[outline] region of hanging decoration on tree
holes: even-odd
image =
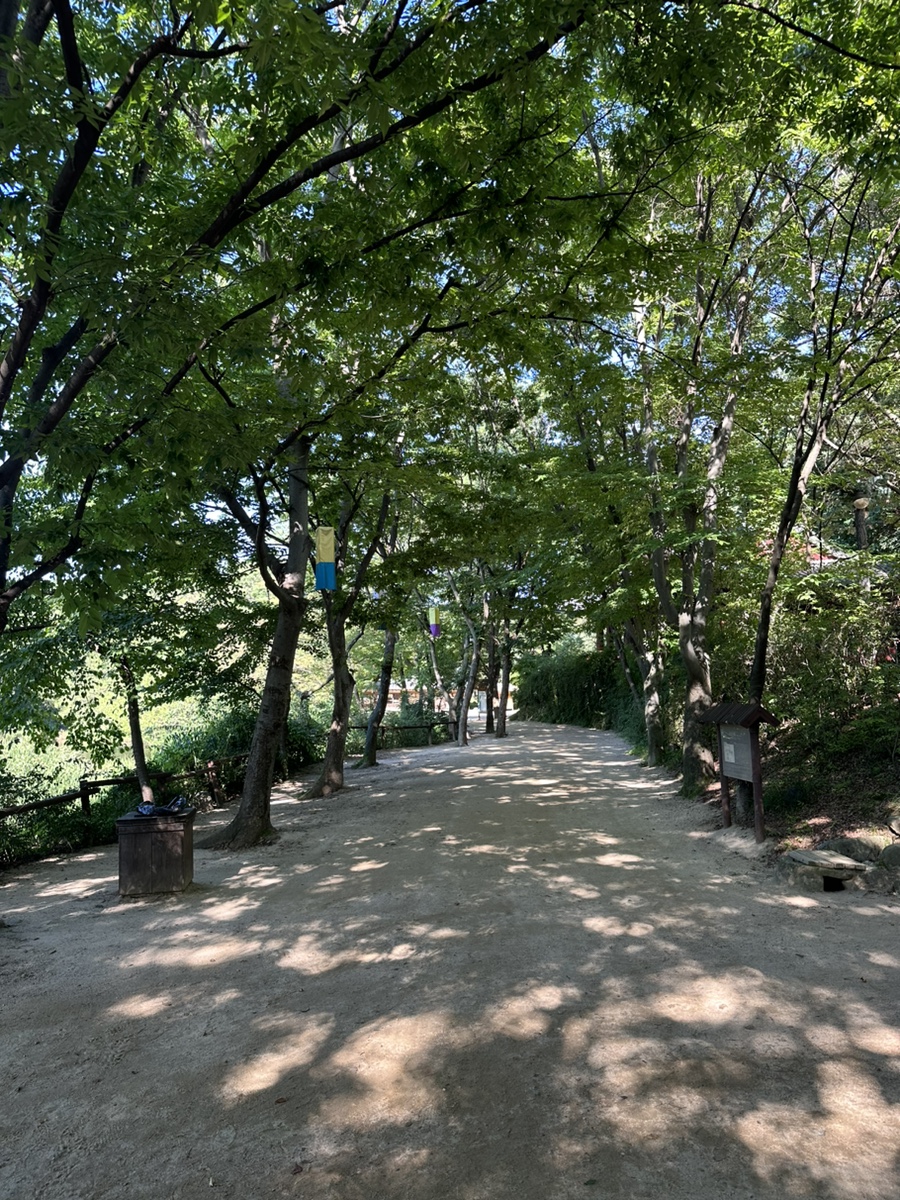
[[[428,611],[429,615],[429,630],[432,637],[436,638],[440,637],[441,633],[440,615],[439,610],[436,606],[431,606]]]
[[[336,591],[335,542],[334,527],[321,526],[316,530],[316,551],[315,584],[316,590],[329,591]]]

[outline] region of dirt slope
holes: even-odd
[[[0,876],[0,984],[2,989],[0,1197],[66,1200],[297,1197],[314,1200],[562,1200],[572,1198],[896,1200],[900,1193],[900,905],[895,897],[802,892],[709,835],[707,810],[678,799],[666,777],[635,765],[614,734],[514,724],[509,740],[394,754],[377,771],[349,773],[352,789],[328,801],[301,802],[285,787],[274,804],[280,842],[239,856],[196,852],[194,886],[181,897],[120,901],[115,846]]]

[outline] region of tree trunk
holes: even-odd
[[[499,664],[496,649],[496,639],[494,635],[493,622],[488,625],[486,632],[488,657],[486,676],[486,706],[485,733],[495,733],[494,704],[497,691],[497,682],[499,671]]]
[[[472,654],[464,689],[459,713],[458,734],[458,745],[462,747],[468,745],[468,713],[471,700],[475,690],[478,669],[480,664],[481,648],[473,628],[471,635],[473,639]]]
[[[710,277],[699,267],[694,280],[694,306],[690,367],[674,445],[675,477],[686,498],[681,507],[680,551],[681,573],[680,600],[676,603],[666,569],[665,537],[666,525],[662,503],[661,473],[663,469],[657,445],[645,306],[638,307],[636,321],[637,341],[643,380],[643,442],[651,499],[650,524],[658,547],[650,555],[650,566],[665,619],[678,630],[679,650],[687,677],[682,740],[683,790],[689,795],[714,774],[714,761],[698,719],[711,703],[710,667],[706,644],[706,625],[714,600],[714,574],[717,544],[719,491],[733,431],[738,391],[729,387],[720,417],[709,443],[704,494],[699,506],[693,494],[691,448],[696,436],[694,427],[699,393],[699,377],[709,322],[730,292],[736,299],[729,349],[733,358],[741,357],[750,314],[751,278],[748,261],[739,260],[743,230],[750,228],[765,173],[758,171],[745,200],[736,196],[737,211],[721,270]],[[712,243],[718,182],[699,174],[695,180],[696,242],[705,245]],[[658,695],[651,698],[651,707],[658,713]]]
[[[732,816],[734,823],[742,827],[749,828],[753,827],[755,819],[753,789],[753,785],[751,781],[735,780],[734,795],[731,806]]]
[[[241,804],[236,815],[224,830],[198,843],[207,847],[241,849],[275,837],[275,832],[270,819],[270,799],[274,769],[290,707],[293,665],[302,622],[302,604],[285,598],[280,601],[276,628],[269,657],[264,687],[245,773]]]
[[[609,633],[614,640],[621,668],[630,692],[637,707],[642,707],[641,695],[637,688],[627,656],[624,640],[617,630],[610,629]],[[601,650],[603,645],[598,645],[596,649]],[[598,633],[598,642],[601,640]]]
[[[860,493],[854,500],[854,521],[857,549],[862,552],[868,548],[867,517],[868,499]]]
[[[457,732],[457,741],[459,741],[459,732],[463,717],[463,699],[465,692],[471,660],[472,647],[469,632],[465,636],[461,661],[454,680],[454,686],[452,694]]]
[[[706,653],[703,623],[683,611],[680,615],[679,644],[681,658],[687,674],[687,684],[683,722],[682,747],[682,789],[686,795],[693,794],[715,774],[713,755],[704,738],[706,727],[700,724],[699,718],[711,705],[711,688],[708,657]]]
[[[344,611],[334,614],[330,598],[326,598],[326,616],[334,679],[334,698],[331,723],[328,734],[325,756],[319,776],[310,789],[305,793],[307,797],[327,797],[344,786],[344,761],[352,698],[355,681],[349,667]]]
[[[20,0],[0,0],[0,39],[10,42],[14,39],[19,12]],[[9,98],[10,92],[6,70],[0,67],[0,98]]]
[[[625,626],[625,636],[637,659],[642,681],[642,694],[641,698],[647,747],[647,766],[658,767],[666,740],[661,700],[661,687],[663,676],[663,661],[658,642],[658,634],[654,634],[658,644],[654,646],[646,644],[645,636],[637,622],[629,618]]]
[[[426,640],[429,656],[436,688],[446,704],[448,716],[448,727],[451,740],[455,741],[457,737],[457,722],[455,717],[453,700],[443,681],[437,661],[436,652],[433,639],[429,636]]]
[[[142,731],[138,691],[135,679],[127,656],[123,656],[118,663],[120,675],[125,687],[128,719],[132,746],[132,750],[137,778],[140,789],[142,803],[154,804],[154,795],[150,782],[147,766]]]
[[[471,658],[468,665],[458,711],[458,745],[462,747],[468,744],[468,716],[469,706],[476,687],[478,671],[480,664],[482,645],[474,622],[467,611],[458,588],[452,574],[447,572],[448,581],[465,623],[467,631],[466,651],[471,645]],[[487,592],[482,593],[482,631],[490,628],[490,617],[489,598]],[[482,584],[485,578],[482,570]]]
[[[813,386],[810,381],[804,405],[804,411],[798,424],[794,462],[785,500],[770,554],[766,581],[761,594],[753,659],[748,683],[749,701],[762,703],[767,673],[767,655],[772,616],[773,598],[784,555],[793,529],[802,507],[809,479],[818,457],[831,418],[820,418],[807,447],[804,443],[804,422]]]
[[[499,739],[507,736],[507,709],[509,697],[511,668],[511,644],[509,620],[507,618],[504,622],[504,630],[499,655],[499,662],[500,684],[495,737]]]
[[[197,844],[206,847],[240,849],[274,838],[276,832],[270,820],[270,798],[275,764],[290,710],[293,667],[305,609],[305,579],[309,555],[308,522],[308,467],[310,444],[305,438],[298,444],[296,461],[289,474],[288,505],[289,538],[287,558],[280,583],[275,581],[261,551],[263,531],[257,530],[256,542],[259,567],[266,585],[278,598],[278,615],[260,704],[245,772],[241,802],[237,814],[224,830],[201,840]]]
[[[644,720],[647,744],[647,766],[654,767],[660,764],[662,751],[666,742],[660,691],[663,672],[662,658],[657,648],[646,648],[643,655],[641,665],[643,681]]]
[[[377,698],[375,706],[367,722],[365,744],[362,757],[358,765],[362,767],[373,767],[377,765],[377,736],[386,711],[393,668],[397,634],[393,631],[385,631],[384,649],[380,672]]]

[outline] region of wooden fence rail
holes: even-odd
[[[23,805],[0,809],[0,819],[70,803],[76,799],[80,800],[82,813],[85,818],[90,818],[90,796],[106,787],[130,783],[137,784],[136,774],[117,777],[88,779],[83,778],[78,789],[68,791],[59,795]],[[205,778],[213,805],[224,804],[225,797],[219,777],[220,771],[224,763],[248,758],[245,753],[208,761],[206,767],[183,773],[149,772],[150,778],[160,782],[173,782],[195,778]]]

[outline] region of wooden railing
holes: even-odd
[[[427,745],[433,745],[433,731],[437,728],[449,729],[449,722],[445,720],[434,720],[429,722],[423,721],[412,723],[381,723],[378,727],[378,747],[384,749],[386,735],[395,730],[422,730],[427,731]],[[350,724],[349,729],[367,731],[368,724]]]
[[[86,819],[90,817],[90,796],[107,787],[131,783],[137,785],[136,775],[130,774],[124,776],[105,778],[81,779],[79,788],[51,797],[23,805],[0,809],[0,819],[72,803],[75,799],[80,801],[82,813]],[[247,758],[246,753],[209,761],[204,768],[182,773],[172,773],[155,771],[149,773],[151,780],[168,783],[195,778],[204,778],[213,806],[221,806],[227,801],[220,780],[220,773],[223,763]]]

